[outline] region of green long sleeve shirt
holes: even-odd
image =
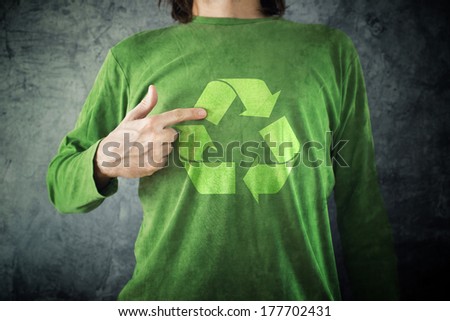
[[[50,200],[61,213],[86,212],[97,207],[119,187],[115,178],[102,192],[97,190],[93,176],[93,162],[99,141],[110,133],[145,95],[150,84],[156,85],[159,100],[151,114],[158,114],[179,107],[204,107],[209,113],[205,120],[178,124],[179,137],[167,166],[152,176],[140,179],[139,194],[144,214],[135,246],[136,266],[132,277],[119,294],[120,300],[337,300],[341,297],[330,228],[327,201],[334,189],[337,211],[337,220],[349,279],[356,299],[398,299],[396,262],[391,231],[377,181],[369,111],[363,73],[357,52],[350,38],[340,31],[326,26],[297,23],[278,17],[252,19],[195,17],[192,22],[139,33],[117,44],[109,52],[73,130],[66,135],[49,167],[47,179]]]

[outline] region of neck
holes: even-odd
[[[259,11],[260,7],[260,0],[194,0],[192,10],[193,16],[220,17],[243,18],[251,19],[256,18],[261,18],[265,16]]]

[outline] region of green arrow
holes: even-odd
[[[281,91],[274,94],[272,94],[264,81],[259,79],[241,79],[220,79],[233,87],[246,109],[241,115],[242,116],[264,117],[268,118],[271,114]]]
[[[283,117],[278,120],[272,123],[266,127],[259,131],[260,135],[264,138],[270,149],[272,153],[275,157],[278,163],[285,163],[294,158],[296,154],[300,151],[300,144],[295,134],[286,117]]]
[[[225,162],[217,163],[201,163],[191,164],[187,162],[185,164],[185,168],[196,190],[201,194],[236,194],[235,183],[235,163],[229,163]]]
[[[217,126],[238,95],[246,110],[240,115],[256,117],[270,117],[281,91],[272,94],[264,81],[257,79],[219,79],[221,80],[209,82],[194,106],[206,108],[208,112],[207,120]],[[201,163],[203,151],[212,141],[204,125],[178,125],[177,128],[181,131],[179,139],[180,147],[179,151],[180,155],[185,161],[184,166],[193,185],[200,194],[236,194],[236,172],[235,163]],[[249,169],[244,178],[244,182],[257,202],[259,202],[259,194],[275,194],[279,192],[286,182],[292,168],[287,162],[293,159],[300,150],[300,144],[285,116],[263,129],[259,132],[269,145],[272,153],[280,164],[271,165],[261,164],[256,160],[253,167]],[[200,163],[188,163],[195,160]]]
[[[264,164],[257,164],[249,169],[244,178],[244,182],[257,202],[259,203],[259,194],[275,194],[279,192],[284,185],[292,169],[292,167],[285,164],[268,165]]]
[[[236,97],[235,91],[227,84],[223,82],[219,81],[213,81],[209,82],[194,106],[195,107],[202,107],[206,109],[208,113],[206,120],[216,125],[218,125],[220,121],[223,117],[228,109],[231,105]]]
[[[203,125],[177,125],[176,127],[180,132],[178,140],[179,142],[179,153],[182,159],[186,160],[197,161],[201,161],[204,149],[208,146],[212,145],[212,140],[208,133],[206,129]]]

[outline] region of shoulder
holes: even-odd
[[[283,26],[289,35],[288,35],[292,40],[305,41],[309,44],[315,46],[325,48],[331,51],[338,51],[345,54],[354,55],[355,51],[356,51],[354,43],[350,36],[345,32],[338,28],[323,24],[302,23],[283,18],[279,19],[279,24]]]
[[[174,32],[174,30],[178,29],[181,25],[175,24],[163,28],[148,30],[137,33],[122,40],[112,47],[110,51],[113,55],[118,61],[129,60],[134,56],[139,53],[144,52],[153,48],[159,43],[166,41],[168,35]]]

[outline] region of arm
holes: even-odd
[[[117,179],[104,178],[97,172],[98,187],[94,178],[96,166],[95,159],[98,146],[102,138],[108,135],[120,122],[126,113],[128,100],[128,82],[112,52],[110,50],[98,74],[94,84],[87,98],[73,130],[65,136],[60,145],[58,152],[49,165],[47,176],[48,191],[50,200],[59,211],[64,213],[73,212],[87,212],[99,206],[107,196],[114,194],[117,190]]]
[[[117,177],[134,178],[148,176],[165,167],[168,155],[172,150],[171,144],[177,137],[177,133],[171,126],[183,121],[204,119],[207,112],[201,108],[186,108],[176,109],[157,115],[147,117],[158,101],[155,86],[149,86],[148,93],[136,107],[126,114],[129,97],[129,87],[127,79],[111,50],[98,75],[94,85],[85,103],[74,129],[63,139],[58,152],[50,164],[47,175],[47,183],[50,200],[59,211],[64,213],[89,211],[99,206],[104,199],[117,191]],[[132,148],[125,150],[126,146],[139,146],[142,148]],[[152,162],[141,162],[151,157]]]
[[[335,177],[335,188],[334,192],[337,209],[337,219],[344,255],[344,259],[355,300],[394,300],[399,299],[397,268],[397,260],[395,254],[392,233],[380,191],[376,170],[369,109],[363,73],[358,55],[354,49],[353,54],[349,60],[342,82],[342,97],[340,122],[333,138],[335,144],[342,140],[348,143],[338,152],[349,166],[334,161],[333,166]],[[339,159],[340,155],[332,155]]]

